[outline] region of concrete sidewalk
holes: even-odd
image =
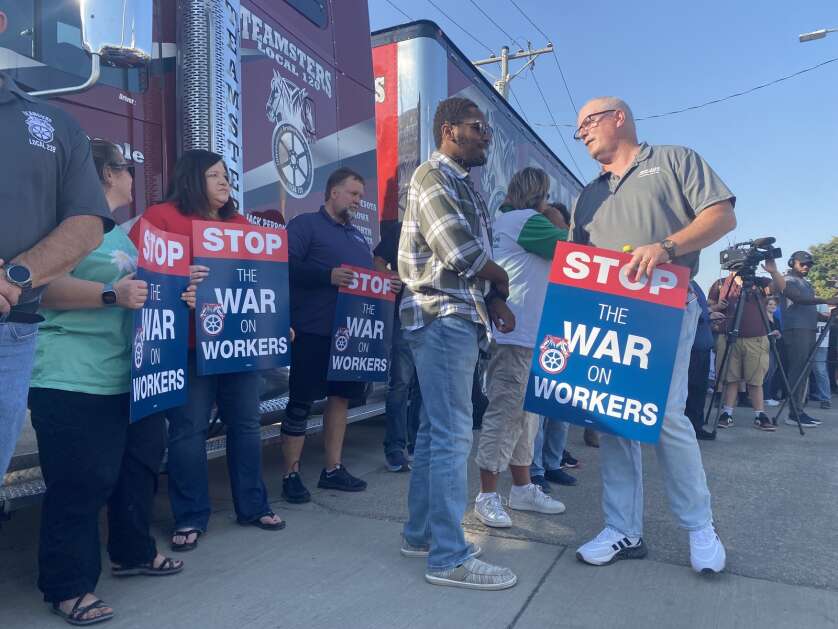
[[[646,450],[647,539],[651,557],[597,569],[577,562],[574,548],[600,529],[598,451],[582,446],[580,434],[573,431],[570,448],[583,463],[576,488],[555,488],[569,510],[558,517],[513,512],[514,528],[489,531],[466,514],[468,537],[485,548],[485,559],[512,567],[519,576],[518,586],[503,592],[482,592],[431,586],[424,582],[424,560],[402,558],[398,552],[401,523],[406,515],[407,475],[386,473],[381,452],[383,422],[372,421],[350,427],[345,460],[350,470],[370,481],[369,491],[355,495],[317,490],[312,504],[293,506],[277,501],[273,505],[289,523],[285,531],[271,532],[237,526],[233,518],[223,459],[212,463],[212,493],[216,508],[209,531],[196,551],[179,556],[188,563],[182,575],[162,578],[136,577],[119,581],[107,574],[107,558],[103,556],[103,577],[96,592],[118,611],[109,627],[309,627],[481,627],[714,627],[828,628],[838,626],[838,577],[834,522],[838,514],[838,411],[817,412],[826,424],[802,437],[785,425],[774,435],[751,429],[749,412],[738,410],[738,426],[720,434],[719,441],[701,444],[721,533],[729,552],[729,573],[708,579],[689,570],[686,534],[676,528],[663,496],[653,449]],[[38,508],[19,513],[0,530],[0,627],[34,628],[67,626],[48,612],[36,588]],[[265,449],[265,474],[271,498],[279,498],[280,476],[278,448]],[[307,445],[303,477],[312,490],[319,472],[320,438],[312,438]],[[165,553],[170,525],[164,481],[158,498],[156,532]],[[476,469],[469,474],[476,493]]]

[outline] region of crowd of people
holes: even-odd
[[[432,123],[436,150],[411,176],[403,222],[386,225],[374,251],[351,221],[366,190],[362,175],[342,167],[329,176],[321,209],[295,217],[288,225],[292,343],[289,401],[282,426],[283,498],[293,504],[312,499],[299,472],[311,404],[325,397],[323,468],[316,486],[350,493],[367,490],[367,483],[349,472],[342,460],[348,404],[363,393],[363,383],[329,381],[328,360],[338,289],[353,280],[345,264],[388,272],[397,301],[383,448],[387,470],[411,473],[400,554],[427,560],[425,578],[432,584],[491,590],[513,587],[518,577],[508,568],[478,559],[483,549],[465,540],[462,523],[469,502],[467,472],[477,414],[482,416],[475,461],[480,470],[480,491],[474,498],[474,516],[488,527],[511,527],[510,510],[556,515],[566,511],[550,484],[573,485],[576,460],[565,448],[569,426],[559,417],[540,417],[522,409],[553,250],[563,240],[615,250],[634,244],[629,274],[650,276],[657,265],[672,262],[697,271],[699,251],[735,227],[734,196],[707,163],[690,148],[640,143],[629,106],[618,98],[596,98],[581,108],[576,135],[602,170],[582,191],[573,212],[549,202],[550,177],[541,168],[527,167],[512,176],[504,203],[493,217],[471,179],[470,170],[485,164],[493,132],[476,103],[456,96],[439,103]],[[52,610],[72,624],[90,624],[113,618],[114,610],[95,595],[100,571],[98,513],[108,507],[108,555],[114,576],[169,575],[182,571],[184,563],[159,552],[149,528],[158,472],[167,447],[168,493],[174,524],[169,547],[174,553],[195,550],[211,516],[205,443],[214,407],[227,426],[227,470],[238,523],[276,532],[287,524],[270,506],[261,471],[258,373],[197,374],[194,323],[190,323],[186,405],[128,423],[132,311],[144,305],[149,287],[136,278],[138,225],[127,234],[115,226],[111,212],[132,200],[132,168],[113,143],[88,138],[66,114],[21,92],[8,77],[0,75],[0,137],[21,152],[2,212],[17,228],[0,232],[0,372],[6,383],[0,398],[0,471],[5,471],[29,403],[46,487],[41,523],[38,585]],[[724,403],[718,427],[729,428],[740,383],[748,388],[757,428],[773,430],[763,405],[780,396],[774,373],[805,381],[822,305],[805,278],[814,260],[805,252],[796,252],[784,277],[767,261],[771,280],[757,286],[774,300],[747,299],[737,335],[727,334],[742,284],[735,273],[711,289],[708,301],[694,282],[685,309],[657,452],[671,508],[689,534],[691,566],[698,572],[722,572],[726,551],[714,528],[711,500],[696,438],[712,438],[702,418],[714,348]],[[600,447],[605,528],[576,550],[579,561],[598,566],[645,555],[641,448],[639,443],[604,433],[587,433],[585,442]],[[166,200],[145,210],[144,218],[158,228],[191,238],[193,220],[246,222],[234,203],[223,158],[208,151],[190,150],[177,161]],[[48,154],[26,143],[23,110],[50,119],[57,151]],[[195,308],[196,286],[208,277],[209,268],[192,264],[181,307]],[[803,386],[789,392],[792,421],[808,426],[818,423],[803,412]],[[498,492],[499,476],[509,469],[513,482],[507,501]],[[827,385],[817,378],[811,394],[829,398]],[[768,350],[780,340],[780,371]],[[485,382],[485,403],[475,408]]]

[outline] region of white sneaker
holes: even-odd
[[[647,549],[641,537],[631,538],[609,527],[605,527],[594,539],[579,547],[576,553],[577,559],[587,564],[600,566],[609,564],[621,559],[643,559],[647,554]]]
[[[474,513],[477,518],[486,526],[497,528],[507,528],[512,526],[512,522],[510,517],[503,508],[500,497],[497,493],[491,493],[480,496],[475,500]]]
[[[511,491],[509,501],[509,507],[512,509],[526,511],[532,511],[545,514],[562,514],[566,509],[565,505],[560,501],[551,497],[543,492],[540,486],[531,483],[517,491],[514,486]]]
[[[709,574],[722,572],[725,568],[726,556],[726,551],[712,525],[698,531],[691,531],[689,536],[690,542],[690,553],[691,565],[696,572]]]
[[[776,407],[780,405],[780,402],[776,400],[772,399],[765,399],[764,402],[765,405],[771,407]]]

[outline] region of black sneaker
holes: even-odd
[[[754,428],[765,431],[776,431],[776,427],[772,423],[769,417],[765,413],[761,413],[756,417],[754,419]]]
[[[327,472],[326,469],[322,470],[318,484],[318,488],[328,489],[332,489],[349,492],[359,492],[367,489],[367,482],[351,475],[343,465],[338,464],[337,468],[331,472]]]
[[[726,412],[722,412],[717,423],[717,428],[721,428],[724,429],[732,427],[734,425],[733,416]]]
[[[283,479],[282,484],[283,484],[282,495],[285,500],[290,503],[300,504],[309,502],[311,498],[310,492],[306,489],[298,472],[293,472]]]
[[[716,432],[711,432],[707,431],[702,428],[696,431],[696,438],[699,440],[716,440]]]
[[[800,425],[804,427],[815,427],[820,426],[822,422],[810,416],[805,413],[800,413]],[[793,426],[797,426],[797,422],[796,418],[790,416],[785,419],[785,423]]]
[[[577,479],[569,474],[560,469],[558,470],[545,470],[545,478],[550,482],[562,485],[571,486],[575,485],[577,483]]]
[[[551,490],[550,484],[548,483],[543,475],[531,476],[531,482],[535,485],[541,488],[542,492],[546,494],[549,494]]]
[[[579,464],[578,460],[573,457],[567,450],[564,450],[563,453],[560,466],[560,469],[571,469],[578,468]]]
[[[397,473],[410,471],[411,468],[407,459],[401,449],[393,452],[385,454],[386,464],[388,471]]]

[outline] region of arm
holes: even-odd
[[[104,284],[64,275],[50,283],[43,296],[42,303],[44,307],[59,310],[95,309],[108,307],[102,301],[101,295],[104,288]],[[114,284],[114,289],[118,295],[116,305],[128,309],[138,309],[144,305],[148,293],[146,281],[135,280],[132,274],[123,278]]]
[[[785,287],[783,291],[783,295],[794,302],[795,305],[818,305],[822,304],[831,305],[838,305],[838,297],[833,297],[828,299],[816,298],[810,298],[803,294],[799,285],[797,282],[786,282]]]
[[[104,232],[102,218],[94,215],[70,216],[60,223],[54,230],[32,248],[13,259],[12,262],[26,266],[31,270],[33,287],[41,286],[65,274],[77,265],[80,261],[101,244]]]
[[[309,288],[313,286],[323,286],[332,285],[332,270],[310,262],[306,259],[311,243],[311,227],[303,221],[306,219],[302,216],[291,221],[287,229],[289,248],[289,277],[291,284],[300,287]]]
[[[547,260],[552,260],[557,242],[567,241],[568,230],[559,228],[544,215],[538,214],[527,220],[518,236],[517,242],[525,250]]]

